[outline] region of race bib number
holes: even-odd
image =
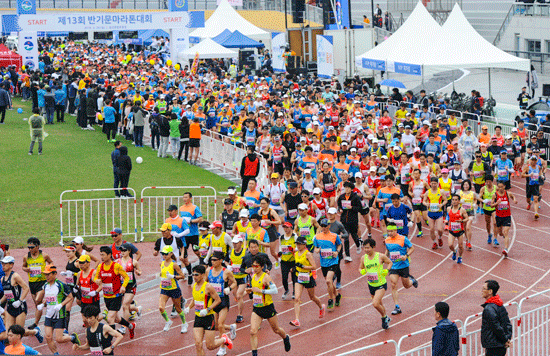
[[[475,171],[473,172],[474,178],[478,178],[478,179],[482,177],[484,173],[484,171]]]
[[[199,249],[199,253],[201,257],[201,258],[205,258],[208,252],[208,249],[202,248]]]
[[[103,349],[100,347],[91,347],[90,345],[90,354],[95,356],[98,355],[103,355]]]
[[[508,201],[502,201],[504,202],[500,202],[497,207],[499,211],[500,210],[508,210]]]
[[[295,218],[297,215],[297,209],[292,209],[288,211],[288,214],[289,218]]]
[[[68,284],[74,284],[74,274],[72,272],[68,271],[67,270],[65,277],[65,283]]]
[[[253,144],[255,142],[255,138],[252,136],[247,136],[246,138],[246,142],[249,144]]]
[[[310,234],[310,228],[308,227],[303,227],[301,228],[300,229],[300,236],[309,236]]]
[[[429,207],[430,212],[439,212],[440,210],[440,208],[439,204],[430,204]]]
[[[404,225],[404,221],[402,220],[394,220],[395,226],[396,224],[397,229],[403,229]]]
[[[164,288],[170,288],[172,285],[172,280],[167,278],[162,278],[161,281],[161,287]]]
[[[205,306],[204,301],[199,301],[195,300],[195,309],[198,313],[199,312],[203,309],[204,309]]]
[[[91,290],[89,287],[82,287],[80,288],[82,297],[88,297]]]
[[[366,209],[368,206],[368,201],[364,200],[362,200],[361,203],[363,209]]]
[[[459,222],[451,222],[450,225],[451,230],[454,231],[458,231],[462,230],[462,224]]]
[[[400,256],[400,252],[396,251],[398,252],[391,252],[390,250],[389,256],[391,261],[394,262],[400,259],[401,255]]]
[[[413,204],[416,205],[420,205],[422,201],[422,199],[420,198],[413,198],[412,201]]]
[[[465,210],[471,210],[472,208],[472,204],[470,203],[463,203],[462,206]]]
[[[214,252],[223,252],[223,247],[212,246],[214,247],[212,248]]]
[[[310,274],[306,272],[305,273],[301,272],[299,273],[298,274],[297,279],[299,283],[305,284],[309,283],[310,279]]]
[[[531,178],[531,180],[536,181],[540,180],[539,179],[539,174],[537,173],[532,173]]]
[[[374,283],[378,282],[378,273],[374,272],[370,273],[367,273],[366,275],[368,283],[369,282]]]
[[[275,197],[277,198],[272,198],[272,202],[274,205],[278,205],[280,201],[280,197]]]
[[[105,294],[111,295],[114,294],[113,286],[112,283],[104,283],[102,287],[104,295]]]
[[[254,294],[253,295],[253,304],[254,306],[259,307],[263,306],[263,300],[262,295]]]
[[[232,273],[236,274],[240,274],[241,273],[240,270],[241,264],[233,264],[232,266],[231,264],[231,269]]]
[[[274,155],[273,158],[274,163],[277,164],[281,162],[282,160],[282,156],[280,155]]]
[[[222,292],[222,285],[219,283],[210,283],[216,292],[216,293],[221,294]]]
[[[4,296],[5,296],[7,300],[11,300],[14,299],[14,295],[13,290],[9,289],[5,289],[4,292]]]
[[[42,269],[41,266],[31,266],[30,269],[30,277],[41,277],[42,273]]]
[[[499,169],[498,172],[498,176],[501,177],[507,177],[508,175],[508,174],[507,170],[505,170]]]
[[[246,200],[246,203],[249,208],[250,208],[254,205],[254,201],[250,200]]]
[[[342,200],[342,208],[345,209],[351,209],[352,205],[351,206],[351,201],[349,200]]]
[[[45,301],[47,305],[56,305],[57,303],[57,296],[53,295],[49,295],[45,296]]]
[[[321,248],[320,253],[321,258],[331,258],[333,257],[333,253],[332,249],[322,249]]]

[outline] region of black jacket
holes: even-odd
[[[158,118],[159,130],[160,136],[165,137],[169,137],[170,133],[170,128],[169,119],[165,117],[167,116],[161,115],[160,114]]]
[[[254,257],[259,256],[263,256],[264,259],[266,263],[264,270],[266,272],[271,270],[272,268],[272,263],[268,255],[264,253],[260,252],[259,251],[256,255],[252,255],[248,250],[243,258],[240,269],[241,273],[246,273],[245,270],[250,267],[251,267],[252,263]]]
[[[120,153],[119,157],[117,159],[117,173],[122,174],[130,174],[130,173],[132,169],[132,161],[130,157],[128,155],[128,148],[122,145],[119,149]]]
[[[342,212],[340,221],[344,224],[354,224],[358,223],[358,215],[362,208],[361,199],[354,191],[350,195],[349,199],[346,199],[345,193],[339,196],[337,202],[338,207]],[[343,209],[342,204],[344,200],[351,200],[351,209]]]
[[[179,126],[180,138],[183,139],[188,139],[189,137],[189,129],[190,125],[188,123],[186,124],[182,121]]]
[[[460,348],[459,343],[459,332],[456,324],[455,324],[446,318],[437,322],[437,326],[433,328],[432,345],[432,356],[457,356]]]
[[[513,328],[509,319],[507,311],[499,297],[497,295],[481,305],[484,309],[482,314],[481,337],[481,343],[483,348],[500,348],[504,347],[506,342],[512,338]],[[500,302],[499,306],[490,300],[497,297]]]

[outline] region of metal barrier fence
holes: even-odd
[[[245,146],[240,142],[234,142],[231,137],[227,136],[211,131],[207,131],[201,137],[201,146],[199,156],[200,160],[211,167],[220,170],[224,173],[236,178],[241,179],[240,174],[242,159],[247,155]],[[260,161],[260,170],[257,178],[259,190],[263,190],[268,186],[269,182],[267,162],[263,156],[258,154]],[[247,189],[247,187],[241,187],[241,189]]]
[[[507,355],[514,356],[548,355],[550,348],[550,304],[539,301],[541,297],[550,298],[550,288],[524,298],[517,302],[505,303],[506,308],[516,307],[516,314],[509,317],[513,328],[513,334],[511,346],[507,351]],[[408,356],[427,356],[432,355],[432,347],[431,342],[432,328],[427,328],[403,336],[398,341],[388,340],[371,345],[362,347],[339,354],[338,356],[351,355],[385,355]],[[459,330],[461,343],[460,355],[465,356],[484,356],[484,350],[481,344],[481,312],[466,318],[463,324],[459,319],[455,321]],[[420,345],[404,351],[403,342],[416,336],[420,336]],[[526,303],[539,297],[538,305],[530,306]]]
[[[143,241],[146,234],[158,234],[158,230],[168,217],[167,209],[169,205],[175,205],[179,207],[183,205],[183,194],[188,191],[192,193],[192,203],[199,208],[205,220],[212,221],[218,219],[217,208],[217,192],[213,187],[207,186],[170,186],[158,187],[153,186],[143,188],[140,195],[141,236],[140,241]],[[200,195],[196,194],[198,190]]]
[[[64,238],[73,238],[77,236],[88,237],[96,237],[108,235],[113,228],[121,228],[127,236],[134,235],[134,240],[137,241],[137,202],[135,198],[117,197],[112,197],[118,189],[110,188],[105,189],[65,190],[60,195],[60,244],[63,245]],[[86,196],[83,198],[66,198],[67,195]],[[131,188],[125,189],[135,197],[135,191]]]

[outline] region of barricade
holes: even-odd
[[[104,189],[95,189],[69,190],[63,191],[60,195],[60,244],[63,245],[64,238],[72,239],[77,236],[88,237],[102,237],[109,236],[110,231],[114,228],[120,228],[126,236],[134,235],[134,241],[137,241],[137,203],[136,198],[116,197],[113,195],[120,189],[109,188]],[[135,191],[131,188],[125,189],[135,197]]]
[[[520,317],[517,321],[516,335],[519,337],[512,344],[513,348],[517,344],[517,350],[522,350],[522,355],[548,355],[550,351],[550,343],[549,339],[550,331],[550,305],[547,298],[546,303],[542,303],[543,305],[533,307],[527,304],[537,298],[540,304],[540,296],[550,297],[550,290],[545,290],[522,299],[519,303],[518,310]]]
[[[140,208],[141,220],[141,242],[147,234],[158,234],[158,230],[168,217],[167,209],[169,205],[175,205],[179,208],[183,203],[183,194],[188,191],[193,195],[192,201],[200,210],[204,219],[211,222],[218,219],[217,208],[217,192],[213,187],[207,186],[168,186],[158,187],[153,186],[143,188],[141,192]]]
[[[342,353],[336,356],[354,355],[358,355],[367,356],[365,355],[387,356],[394,355],[399,356],[398,348],[397,343],[393,340],[388,340],[371,345],[363,347]]]
[[[432,356],[432,345],[431,340],[433,333],[433,327],[425,329],[408,334],[403,336],[399,339],[397,348],[400,356]],[[422,343],[420,346],[412,348],[408,351],[401,351],[403,348],[403,343],[408,340],[415,336],[419,336],[420,340],[416,340],[414,341]],[[459,332],[462,328],[462,321],[456,319],[454,322],[459,330]]]

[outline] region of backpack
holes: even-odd
[[[33,115],[30,120],[31,122],[31,127],[34,129],[38,129],[42,128],[42,119],[41,117],[37,115]]]

